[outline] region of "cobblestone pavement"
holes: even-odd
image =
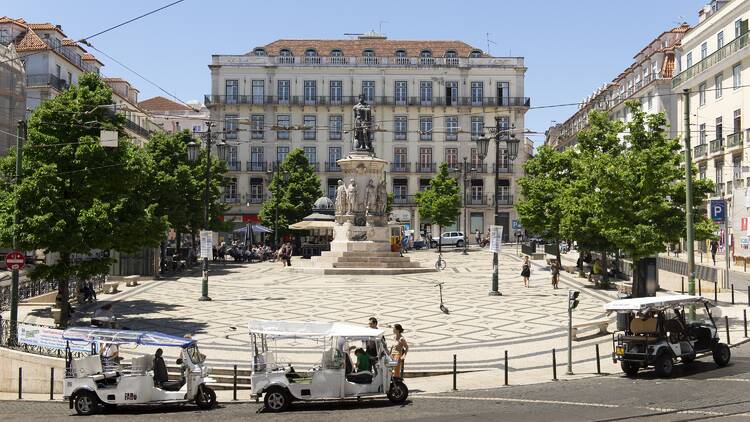
[[[196,421],[209,418],[227,421],[243,420],[274,421],[389,421],[400,420],[423,421],[496,421],[500,420],[549,421],[617,421],[633,420],[658,421],[686,421],[701,420],[750,421],[750,401],[747,396],[747,388],[750,384],[750,344],[733,349],[731,365],[719,369],[708,358],[688,366],[678,365],[672,379],[658,379],[649,371],[634,379],[618,375],[531,385],[437,394],[412,394],[404,406],[393,406],[386,400],[372,400],[318,403],[295,403],[290,411],[282,414],[268,414],[261,412],[261,405],[253,402],[221,403],[219,408],[205,412],[197,411],[194,406],[163,406],[119,408],[105,415],[93,419],[135,420]],[[22,421],[65,420],[72,413],[64,402],[0,401],[0,418],[4,421]]]

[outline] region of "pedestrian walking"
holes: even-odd
[[[529,257],[525,255],[522,267],[521,276],[523,277],[524,287],[528,288],[529,286],[529,278],[531,274],[530,264]]]
[[[284,245],[286,246],[285,253],[285,260],[286,266],[291,266],[291,257],[293,252],[293,248],[291,242],[289,241]]]
[[[366,352],[370,357],[373,361],[377,361],[378,356],[377,349],[377,340],[365,340],[365,348]],[[368,321],[368,327],[372,329],[378,329],[378,320],[374,317],[370,317]]]
[[[554,289],[558,289],[559,276],[560,272],[560,266],[556,259],[551,261],[551,268],[552,285]]]
[[[716,254],[719,248],[719,244],[716,240],[712,240],[710,243],[710,250],[713,263],[714,267],[716,264]]]
[[[403,336],[403,332],[404,330],[401,324],[394,324],[393,328],[394,338],[394,344],[391,349],[391,357],[399,363],[394,369],[394,377],[401,378],[404,364],[405,357],[409,349],[408,343]]]
[[[477,229],[475,234],[475,238],[477,245],[481,245],[481,233],[479,229]]]

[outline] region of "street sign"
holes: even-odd
[[[490,225],[490,251],[494,253],[500,253],[502,240],[503,230],[503,226],[497,225]]]
[[[209,261],[213,259],[213,250],[212,245],[213,247],[212,240],[213,240],[212,231],[208,231],[202,230],[200,233],[200,254],[201,258],[208,258]]]
[[[711,215],[711,219],[715,222],[724,222],[726,217],[726,200],[711,200],[711,205],[710,203],[711,209],[710,213]]]
[[[7,254],[5,258],[7,269],[12,270],[22,270],[25,265],[25,257],[23,253],[18,251],[12,251]]]
[[[519,220],[512,220],[512,227],[515,231],[516,230],[522,229],[522,225]]]

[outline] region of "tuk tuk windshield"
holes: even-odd
[[[707,306],[695,306],[693,311],[690,306],[686,306],[684,310],[687,323],[689,324],[698,323],[696,324],[714,325],[714,323],[709,312],[706,307]]]
[[[186,348],[185,350],[188,356],[193,364],[202,364],[205,360],[205,356],[199,350],[197,345],[193,345]]]

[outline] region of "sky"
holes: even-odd
[[[698,10],[709,0],[524,0],[446,1],[442,0],[316,1],[288,0],[255,1],[225,0],[186,0],[181,3],[92,39],[93,45],[184,101],[201,100],[210,90],[209,64],[212,54],[241,54],[280,38],[346,38],[343,33],[362,33],[370,30],[381,31],[390,39],[438,39],[460,40],[487,51],[496,56],[523,56],[526,64],[525,96],[531,97],[531,107],[580,102],[598,87],[611,80],[633,63],[633,56],[662,32],[683,22],[696,25]],[[80,39],[171,2],[173,0],[25,0],[6,1],[0,13],[32,22],[49,22],[60,25],[70,38]],[[575,112],[576,106],[530,109],[526,116],[526,129],[543,133],[554,121],[562,122]],[[139,89],[141,100],[163,94],[160,90],[96,51],[90,51],[105,64],[102,74],[126,78]],[[533,136],[537,146],[544,142],[543,136]]]

